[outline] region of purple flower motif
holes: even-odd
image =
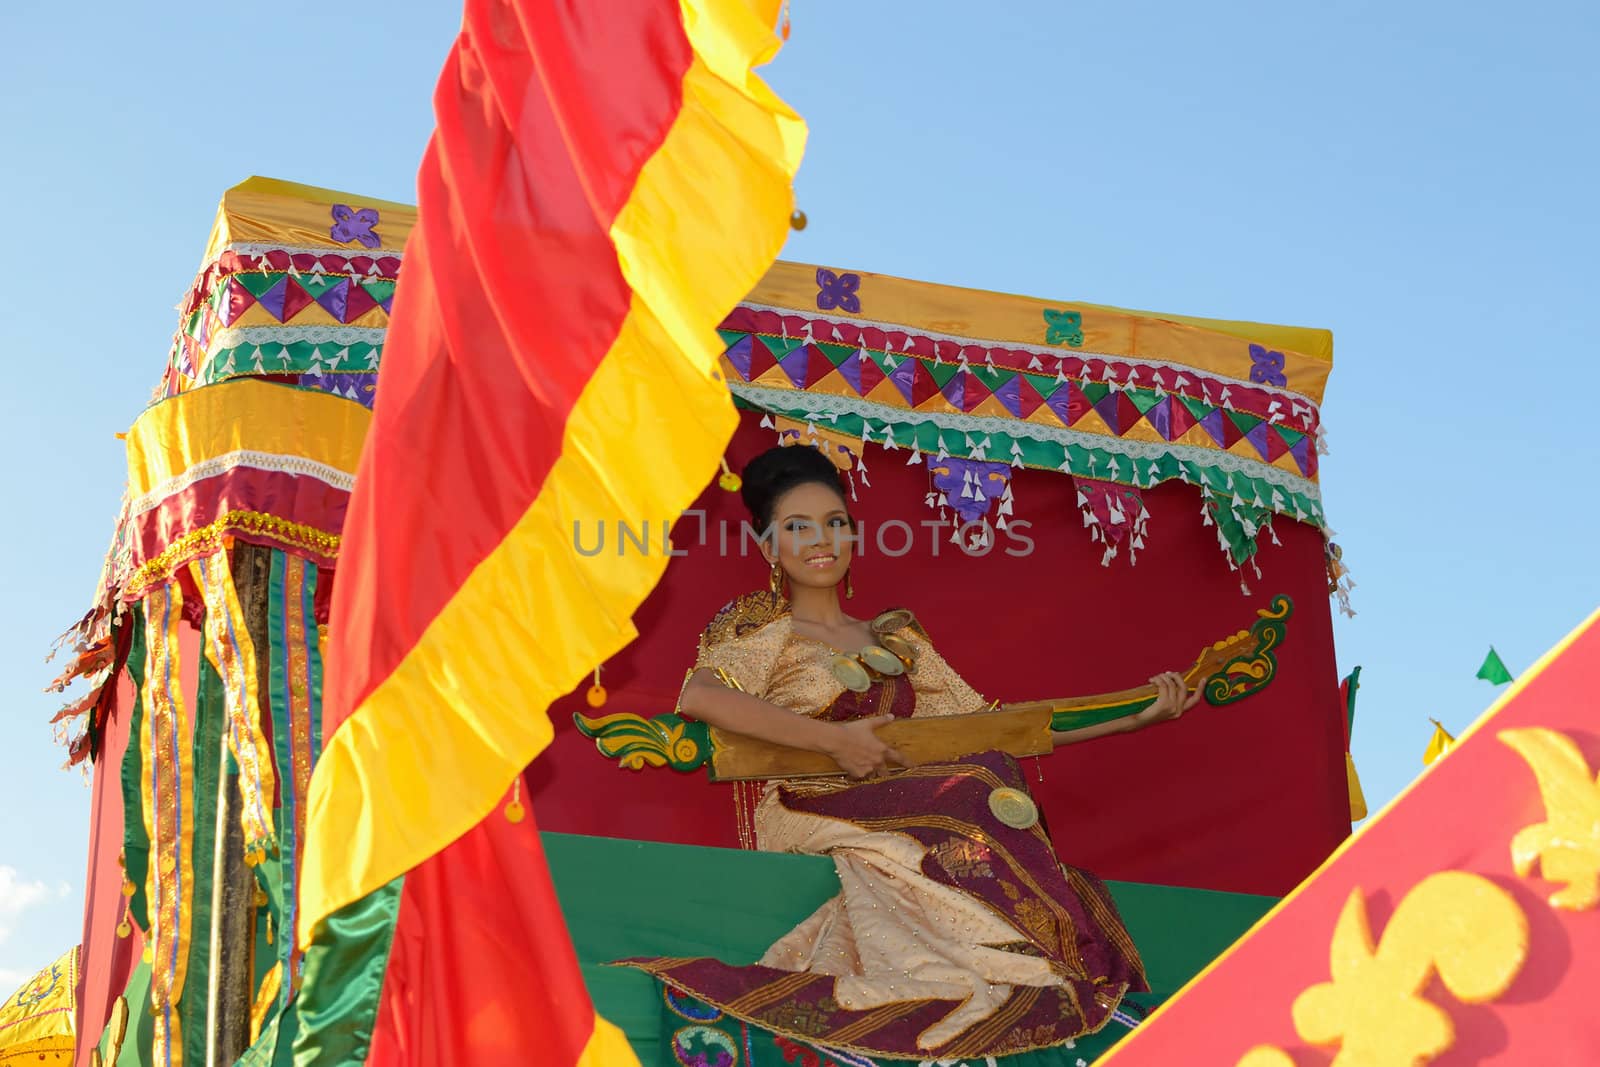
[[[860,275],[853,273],[836,274],[832,271],[824,268],[819,268],[815,274],[819,290],[816,300],[816,307],[821,310],[837,309],[853,314],[860,313],[861,307],[858,292],[861,281]]]
[[[1252,366],[1249,379],[1254,383],[1283,387],[1288,384],[1284,371],[1285,359],[1283,352],[1268,350],[1259,344],[1250,344],[1249,349]]]
[[[377,209],[365,208],[356,211],[347,205],[337,204],[332,207],[331,212],[334,223],[330,230],[330,238],[341,243],[358,242],[366,248],[378,248],[381,242],[373,228],[380,222]]]
[[[991,502],[1004,494],[1012,470],[1005,462],[972,460],[952,457],[941,460],[929,455],[926,459],[936,489],[942,493],[950,506],[964,522],[975,522],[984,518],[989,510]]]

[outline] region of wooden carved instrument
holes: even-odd
[[[1072,730],[1136,714],[1156,701],[1156,687],[1148,685],[1094,696],[1027,701],[966,715],[899,719],[880,726],[875,733],[913,765],[950,761],[984,751],[1003,751],[1018,757],[1042,755],[1053,749],[1052,732]],[[826,754],[786,747],[667,714],[648,719],[624,713],[596,718],[574,715],[579,730],[596,741],[599,751],[630,770],[659,765],[686,772],[706,765],[714,781],[830,776],[844,773]],[[1293,607],[1289,598],[1278,595],[1249,628],[1204,648],[1184,676],[1188,691],[1200,690],[1208,703],[1216,707],[1233,703],[1263,689],[1276,674],[1275,649],[1282,643]]]

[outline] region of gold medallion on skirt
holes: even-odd
[[[1009,787],[1000,787],[993,790],[989,797],[989,807],[993,815],[1001,822],[1010,827],[1022,830],[1028,829],[1036,825],[1039,819],[1038,809],[1034,801],[1023,791]]]

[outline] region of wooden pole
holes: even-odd
[[[221,765],[218,780],[217,827],[214,867],[208,1002],[207,1067],[231,1067],[250,1045],[255,922],[255,877],[245,862],[240,795],[237,776],[226,773],[229,757],[226,728],[221,733]],[[259,691],[267,692],[270,668],[268,636],[267,597],[271,557],[268,549],[240,543],[232,553],[232,575],[249,637],[256,651]]]

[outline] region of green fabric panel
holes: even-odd
[[[948,363],[937,362],[930,364],[923,364],[924,368],[931,376],[941,392],[947,384],[960,370],[959,364],[952,362]]]
[[[322,750],[323,663],[320,642],[320,632],[315,623],[315,601],[320,572],[317,565],[308,560],[305,565],[305,579],[300,592],[304,617],[307,621],[307,656],[308,694],[310,709],[310,742],[313,766],[320,757]]]
[[[1000,390],[1006,383],[1015,378],[1018,372],[1010,370],[999,370],[984,364],[969,364],[968,371],[992,394]]]
[[[285,556],[275,549],[270,556],[267,599],[268,616],[266,649],[257,649],[258,656],[265,655],[268,661],[267,699],[272,724],[275,770],[280,802],[274,813],[280,847],[276,856],[260,866],[274,922],[279,929],[284,927],[285,889],[292,880],[296,841],[293,802],[293,784],[292,741],[287,712],[289,701],[284,610]],[[287,941],[271,954],[287,959]]]
[[[121,769],[124,823],[124,840],[123,849],[126,877],[136,888],[130,903],[131,920],[142,930],[149,931],[147,887],[150,843],[144,819],[142,784],[143,755],[141,733],[144,714],[143,698],[145,662],[147,651],[142,607],[128,613],[133,628],[126,663],[134,688],[134,699],[130,714],[129,739]]]
[[[765,336],[756,339],[757,342],[763,344],[774,358],[780,362],[798,348],[806,343],[805,338],[784,338]]]
[[[398,281],[391,279],[376,278],[361,282],[362,288],[377,301],[380,303],[391,298],[395,291]]]
[[[124,994],[128,1008],[128,1021],[121,1047],[113,1067],[147,1067],[151,1063],[153,1038],[153,1016],[150,1010],[149,991],[151,976],[151,965],[140,962],[131,973]],[[103,1035],[99,1046],[103,1059],[109,1051],[109,1035]]]
[[[565,918],[597,1011],[625,1031],[644,1065],[667,1064],[662,1002],[656,980],[640,971],[602,966],[609,961],[630,956],[714,956],[735,963],[751,962],[839,890],[833,864],[828,858],[545,833],[544,847]],[[1137,1000],[1148,1005],[1164,1000],[1241,935],[1276,902],[1267,897],[1109,881],[1108,886],[1144,960],[1154,994]],[[1100,1036],[1079,1039],[1071,1057],[1059,1060],[1061,1050],[1006,1059],[1007,1067],[1032,1067],[1091,1059],[1125,1031],[1113,1023]]]
[[[841,365],[848,359],[855,358],[858,350],[855,346],[832,343],[824,343],[820,342],[816,346],[836,368]]]
[[[1067,383],[1059,377],[1026,372],[1022,372],[1022,376],[1035,390],[1042,399],[1048,399],[1057,389]]]
[[[339,284],[348,280],[345,276],[339,275],[332,276],[324,275],[320,276],[307,272],[302,272],[297,276],[296,281],[301,287],[315,298],[319,298]]]
[[[177,1006],[182,1026],[185,1063],[204,1064],[207,1044],[210,943],[219,775],[224,769],[220,755],[225,717],[225,684],[210,662],[201,654],[197,692],[192,711],[194,768],[192,878],[193,884],[189,953],[183,990]]]
[[[602,964],[622,957],[648,955],[687,956],[714,954],[735,963],[753,962],[793,926],[839,891],[832,861],[821,857],[697,847],[546,832],[542,837],[555,887],[581,963]]]
[[[286,276],[283,272],[273,271],[268,272],[248,271],[239,271],[229,276],[243,286],[250,294],[258,299]]]
[[[1152,391],[1141,388],[1131,388],[1124,390],[1124,394],[1134,405],[1141,415],[1146,414],[1160,402],[1166,394],[1159,395]]]
[[[291,1038],[292,1060],[277,1060],[303,1067],[364,1063],[371,1040],[400,904],[403,878],[398,878],[363,898],[336,911],[320,925],[303,962],[303,983],[289,1015],[298,1015],[298,1032]],[[282,1033],[277,1044],[284,1045]]]

